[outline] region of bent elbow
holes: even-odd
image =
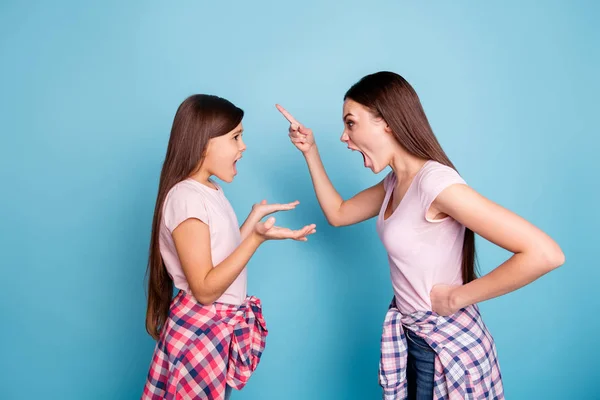
[[[557,250],[553,252],[551,256],[548,258],[548,262],[551,268],[555,269],[561,266],[565,263],[566,259],[566,258],[563,252],[559,247]]]
[[[192,294],[196,300],[198,302],[202,305],[210,305],[216,301],[216,299],[212,296],[207,294],[200,290],[193,288],[191,288]]]
[[[559,246],[555,242],[549,248],[544,251],[542,257],[544,265],[549,272],[561,266],[565,263],[565,256],[563,252]]]
[[[331,218],[328,217],[327,220],[330,226],[335,227],[339,227],[343,225],[337,220],[332,218]]]
[[[204,306],[213,304],[215,300],[213,297],[205,296],[194,296],[199,303]]]
[[[340,217],[340,213],[339,212],[332,215],[325,215],[326,219],[330,226],[336,227],[340,227],[345,225]]]

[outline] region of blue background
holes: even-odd
[[[151,222],[159,174],[175,109],[191,93],[214,93],[225,97],[244,108],[247,149],[236,181],[224,189],[242,221],[253,203],[265,198],[272,202],[302,201],[296,211],[279,215],[279,223],[293,227],[317,222],[319,232],[308,243],[288,242],[267,243],[249,264],[249,291],[262,299],[270,333],[262,362],[246,388],[232,399],[380,399],[377,372],[381,323],[392,294],[385,252],[375,233],[374,221],[339,229],[329,228],[316,202],[304,161],[286,137],[287,124],[273,106],[278,101],[315,132],[330,178],[345,198],[382,179],[362,167],[362,158],[339,143],[343,94],[359,77],[383,69],[400,73],[417,89],[437,136],[465,179],[484,195],[532,221],[558,241],[568,258],[565,266],[518,292],[481,304],[484,317],[497,343],[508,399],[598,399],[597,338],[599,328],[600,297],[596,294],[600,271],[594,249],[599,236],[598,145],[600,6],[594,1],[411,2],[407,1],[298,2],[114,1],[92,2],[64,1],[28,3],[4,0],[0,6],[0,174],[1,328],[0,385],[3,399],[135,399],[141,394],[154,344],[144,329],[145,302],[144,277]],[[509,257],[509,253],[479,239],[481,271],[488,272]]]

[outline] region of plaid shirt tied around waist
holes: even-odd
[[[264,349],[268,331],[263,317],[261,303],[258,298],[249,295],[241,305],[232,305],[219,303],[203,306],[190,294],[180,291],[171,304],[169,316],[156,347],[144,389],[142,399],[201,399],[224,400],[226,384],[238,390],[243,388],[257,367]]]
[[[387,400],[407,400],[407,379],[406,375],[408,351],[404,328],[409,329],[426,341],[436,354],[435,364],[433,400],[475,400],[504,399],[503,385],[494,340],[484,324],[477,306],[471,305],[450,316],[442,317],[430,311],[401,315],[393,300],[384,319],[381,341],[381,352],[379,368],[379,382],[384,391],[383,398]]]

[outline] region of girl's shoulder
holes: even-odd
[[[201,184],[188,180],[185,180],[178,183],[171,188],[166,197],[163,207],[163,217],[165,225],[171,232],[182,222],[189,218],[196,218],[207,224],[210,222],[209,214],[207,205],[208,201],[207,195],[199,185]]]
[[[174,200],[175,199],[181,200],[185,200],[186,198],[195,199],[195,200],[203,198],[205,194],[199,186],[200,184],[193,182],[189,179],[186,179],[176,184],[171,188],[167,194],[165,202]]]

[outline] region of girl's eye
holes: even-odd
[[[349,121],[346,122],[347,125],[350,129],[354,124],[354,122],[349,120]]]

